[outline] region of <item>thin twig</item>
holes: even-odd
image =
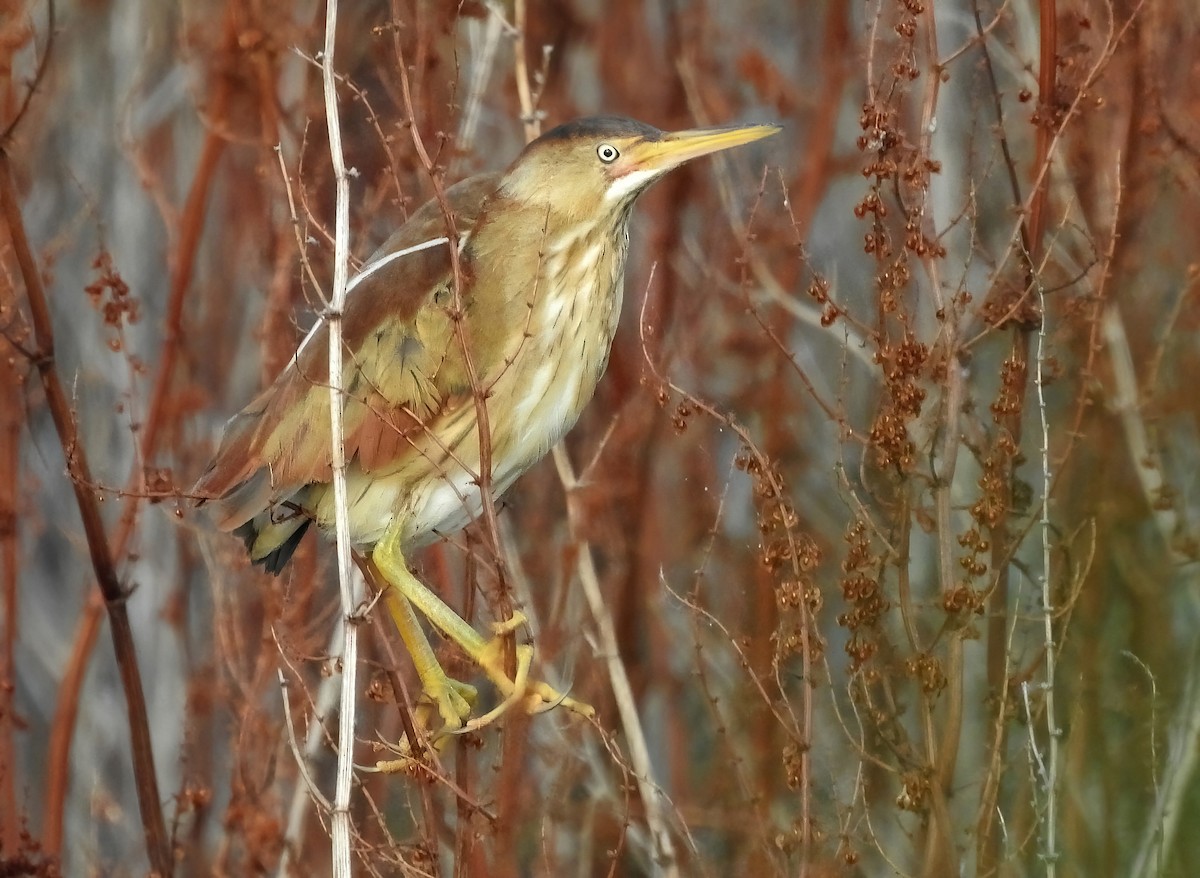
[[[660,789],[655,781],[646,738],[627,671],[621,657],[611,614],[603,599],[592,553],[588,544],[580,542],[578,554],[577,570],[583,592],[598,633],[600,655],[605,663],[614,699],[627,739],[634,776],[645,811],[646,823],[651,835],[659,874],[670,876],[679,874],[676,854],[664,814]],[[553,456],[560,480],[569,498],[578,486],[576,476],[564,446],[560,443],[553,448]]]
[[[577,544],[577,570],[586,601],[598,632],[600,652],[604,659],[614,699],[628,742],[633,773],[645,811],[646,824],[651,836],[657,874],[676,877],[679,873],[678,859],[664,813],[662,792],[655,780],[647,742],[630,681],[621,656],[612,617],[604,601],[590,543],[578,540]],[[531,141],[540,134],[540,122],[533,104],[525,53],[526,0],[516,0],[514,12],[516,31],[514,42],[514,68],[526,140]],[[561,484],[567,497],[573,497],[579,482],[564,445],[558,442],[552,453]]]
[[[55,0],[47,0],[46,42],[33,77],[18,109],[13,115],[0,136],[0,148],[7,149],[12,135],[21,123],[45,77],[47,66],[52,55],[57,29]]]
[[[281,668],[277,671],[289,744],[303,784],[298,790],[303,789],[326,810],[331,809],[331,804],[320,791],[309,771],[307,755],[312,749],[308,742],[320,739],[321,733],[320,723],[323,712],[318,710],[315,715],[306,738],[305,752],[301,752],[295,733],[295,728],[291,713],[290,701],[287,694],[288,682]],[[284,875],[287,861],[287,848],[285,847],[278,874]],[[298,829],[300,821],[289,816],[289,837],[295,838],[291,830],[294,824]],[[291,811],[293,816],[298,810],[294,801]],[[326,687],[322,687],[322,695]]]
[[[301,836],[310,803],[315,801],[328,811],[332,806],[312,780],[307,766],[326,739],[324,723],[340,696],[337,678],[331,675],[322,678],[312,710],[312,717],[307,728],[303,749],[296,744],[286,689],[286,680],[280,668],[279,677],[290,744],[302,782],[297,783],[288,809],[283,848],[275,874],[277,878],[286,878],[290,873],[290,864],[300,851]],[[330,656],[342,653],[342,626],[334,626],[329,651]],[[272,633],[282,659],[288,663],[273,629]]]

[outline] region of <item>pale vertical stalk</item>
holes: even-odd
[[[458,134],[458,146],[463,155],[467,154],[472,146],[478,123],[483,99],[492,71],[503,30],[504,22],[501,12],[493,5],[489,5],[486,21],[482,24],[472,17],[464,20],[470,48],[467,56],[469,65],[468,84]]]
[[[514,9],[514,69],[519,101],[521,107],[525,138],[528,143],[540,135],[540,123],[533,102],[533,97],[528,74],[525,38],[527,19],[527,9],[525,0],[515,0]]]
[[[1166,873],[1164,862],[1174,848],[1182,817],[1185,813],[1185,800],[1195,788],[1195,777],[1200,765],[1200,682],[1194,672],[1189,677],[1175,720],[1171,723],[1171,744],[1163,766],[1158,764],[1152,743],[1151,754],[1154,771],[1162,771],[1162,783],[1157,789],[1153,808],[1148,810],[1140,843],[1129,874],[1135,878],[1156,878]],[[1142,662],[1130,653],[1125,653],[1149,675],[1150,671]],[[1151,674],[1150,679],[1153,694],[1157,697],[1157,687]],[[1151,731],[1153,735],[1155,716],[1151,714]]]
[[[321,61],[330,156],[336,185],[334,270],[333,285],[326,316],[329,329],[328,340],[330,419],[338,577],[341,600],[343,635],[342,668],[335,791],[331,821],[333,875],[337,878],[350,878],[351,867],[349,803],[352,783],[357,653],[356,602],[352,584],[343,427],[342,362],[342,316],[348,280],[349,197],[347,172],[343,158],[333,60],[338,7],[337,0],[327,0],[324,44]]]
[[[588,544],[580,543],[578,549],[578,573],[584,595],[598,632],[598,651],[605,664],[618,713],[628,741],[630,762],[645,811],[645,820],[651,836],[657,875],[678,876],[679,870],[671,836],[664,813],[663,798],[655,781],[646,739],[627,672],[620,654],[612,618],[602,596],[592,554]],[[553,457],[566,494],[569,498],[578,486],[577,479],[563,443],[558,443],[553,450]]]
[[[1044,373],[1047,313],[1043,286],[1036,280],[1042,318],[1038,328],[1035,365],[1038,408],[1041,431],[1040,451],[1043,488],[1040,521],[1042,540],[1042,591],[1045,662],[1044,706],[1048,738],[1045,765],[1045,811],[1042,819],[1044,840],[1045,876],[1055,878],[1058,854],[1057,845],[1057,794],[1058,742],[1060,733],[1055,720],[1055,669],[1056,657],[1053,626],[1054,616],[1051,583],[1051,526],[1049,509],[1051,485],[1051,469],[1049,449],[1049,426],[1045,394],[1045,380]]]
[[[1153,439],[1142,413],[1143,407],[1132,351],[1119,308],[1112,302],[1105,306],[1101,319],[1101,334],[1109,353],[1113,387],[1109,399],[1109,408],[1119,416],[1128,450],[1128,458],[1142,490],[1144,499],[1171,561],[1176,564],[1186,563],[1188,559],[1179,549],[1180,535],[1186,533],[1186,526],[1174,504],[1169,505],[1158,502],[1168,489],[1166,472],[1159,449]]]

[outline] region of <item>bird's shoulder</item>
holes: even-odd
[[[469,237],[481,217],[499,182],[500,174],[485,174],[469,178],[446,189],[443,200],[431,199],[418,210],[369,257],[356,277],[346,302],[343,325],[348,345],[370,332],[377,324],[389,319],[412,320],[418,313],[450,279],[452,264],[449,240],[453,234],[460,240]]]
[[[469,178],[445,189],[444,200],[431,199],[418,210],[368,258],[360,272],[351,280],[342,315],[343,343],[355,373],[346,375],[346,388],[358,383],[372,385],[396,403],[415,402],[398,389],[388,387],[387,375],[399,359],[418,369],[421,363],[411,361],[418,349],[443,349],[452,325],[445,308],[453,281],[450,237],[469,238],[499,180],[499,174],[485,174]],[[322,319],[301,345],[289,368],[276,381],[282,396],[289,396],[287,385],[301,385],[304,389],[328,385],[328,322]],[[466,260],[460,259],[460,271],[470,271]]]

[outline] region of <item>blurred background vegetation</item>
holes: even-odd
[[[582,480],[567,492],[550,459],[522,480],[502,504],[499,554],[473,530],[420,556],[420,573],[483,628],[503,590],[531,617],[541,674],[599,708],[596,727],[563,712],[505,721],[453,744],[428,768],[391,776],[359,772],[352,805],[358,873],[386,875],[1198,875],[1200,668],[1197,594],[1198,436],[1200,180],[1200,11],[1188,0],[749,0],[344,2],[335,57],[352,194],[352,251],[361,260],[434,191],[408,130],[414,125],[448,180],[506,165],[533,126],[606,111],[667,128],[778,120],[782,136],[678,171],[645,196],[635,214],[624,318],[606,379],[566,448]],[[310,537],[281,579],[250,569],[237,540],[213,533],[185,493],[210,456],[221,425],[286,363],[318,300],[300,257],[328,284],[334,202],[318,67],[325,6],[296,0],[13,0],[0,13],[6,208],[0,260],[0,875],[142,875],[150,868],[121,673],[136,670],[144,688],[159,803],[176,875],[327,874],[329,814],[309,796],[297,762],[330,794],[336,714],[338,601],[330,547]],[[398,740],[410,668],[377,618],[364,627],[356,763],[389,758],[375,743]],[[136,647],[136,665],[118,663],[71,479],[98,504]],[[602,643],[580,582],[595,575],[628,674],[658,795],[635,783],[629,753],[638,732],[617,712]],[[57,373],[79,438],[60,443],[40,375]],[[42,280],[53,316],[54,360],[35,333],[28,289]],[[538,118],[521,120],[521,58]]]

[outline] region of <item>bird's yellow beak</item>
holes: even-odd
[[[629,171],[663,172],[698,157],[755,141],[772,135],[780,131],[782,127],[775,125],[754,125],[750,126],[696,129],[667,133],[660,139],[652,141],[644,139],[625,151],[625,158]]]

